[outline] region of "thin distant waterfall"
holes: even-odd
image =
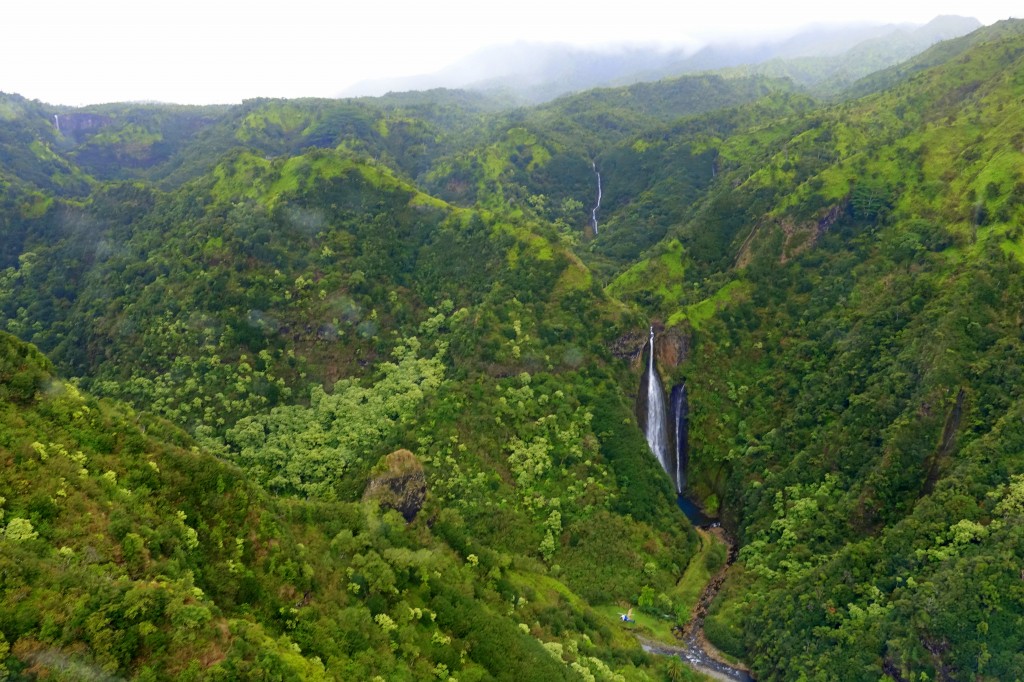
[[[592,224],[593,230],[595,237],[598,233],[598,222],[597,213],[602,201],[602,187],[600,174],[596,168],[596,162],[592,162],[592,168],[596,176],[597,182],[597,192],[596,203],[592,210]]]
[[[688,400],[686,384],[682,383],[673,387],[670,398],[670,412],[672,416],[672,424],[675,448],[675,480],[677,492],[681,492],[685,489],[689,450],[688,437]]]
[[[56,129],[59,134],[60,130],[59,114],[54,114],[54,124]]]
[[[645,433],[646,439],[652,452],[658,460],[662,467],[671,478],[675,479],[675,468],[668,441],[667,414],[663,388],[654,364],[654,333],[652,325],[650,329],[649,344],[649,359],[647,373],[647,403]]]

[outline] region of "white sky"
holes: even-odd
[[[0,16],[0,90],[51,103],[75,105],[126,100],[154,100],[187,103],[225,103],[258,96],[333,96],[364,79],[414,75],[434,71],[484,46],[518,41],[561,42],[584,46],[652,42],[664,45],[694,45],[713,38],[787,32],[811,23],[868,22],[925,22],[942,13],[976,17],[986,24],[1023,13],[1018,0],[878,0],[795,2],[791,0],[631,0],[610,6],[597,0],[519,0],[489,3],[485,0],[282,0],[272,3],[256,0],[5,0]]]

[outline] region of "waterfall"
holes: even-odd
[[[596,162],[592,162],[592,168],[596,176],[597,182],[597,194],[596,203],[592,210],[592,225],[595,237],[598,233],[598,223],[597,212],[600,207],[602,198],[602,194],[601,177],[596,168]]]
[[[59,116],[58,114],[54,114],[54,124],[57,131],[58,133],[62,132],[60,130]]]
[[[689,455],[688,432],[688,413],[689,409],[686,385],[682,383],[672,388],[670,400],[670,412],[672,416],[672,422],[675,450],[675,462],[676,466],[675,477],[677,492],[682,493],[686,485],[686,473]]]
[[[669,448],[668,436],[667,413],[664,392],[660,378],[655,367],[654,356],[655,354],[653,325],[650,329],[649,346],[649,359],[646,380],[647,389],[646,396],[646,413],[645,436],[651,450],[678,490],[673,452]]]

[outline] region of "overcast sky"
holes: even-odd
[[[133,100],[153,100],[186,103],[228,103],[251,97],[334,96],[361,80],[412,75],[434,71],[484,46],[518,41],[561,42],[581,46],[648,43],[692,46],[723,37],[786,32],[814,23],[867,22],[925,22],[940,14],[972,15],[987,24],[1015,15],[1023,16],[1019,0],[934,0],[929,2],[888,0],[794,2],[762,0],[628,0],[613,10],[594,0],[521,0],[493,4],[482,0],[279,0],[273,3],[250,0],[8,0],[0,13],[0,90],[55,104],[79,104]]]

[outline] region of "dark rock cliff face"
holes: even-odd
[[[59,131],[64,135],[79,141],[98,132],[111,124],[111,119],[104,115],[80,112],[72,112],[74,113],[58,114],[53,121],[55,127],[59,126]]]
[[[414,519],[422,507],[425,500],[427,489],[425,475],[422,465],[413,453],[403,448],[385,456],[375,469],[375,475],[369,482],[363,496],[363,500],[377,500],[382,508],[396,509],[409,523]]]
[[[656,340],[655,361],[658,366],[664,369],[674,368],[685,362],[690,352],[690,335],[687,331],[674,328],[667,329],[655,323]],[[642,361],[648,338],[648,333],[637,330],[629,332],[618,338],[612,345],[610,349],[614,356],[627,361],[635,369],[642,369]]]
[[[657,337],[656,350],[656,363],[660,366],[666,368],[674,368],[685,362],[688,357],[690,349],[690,334],[675,329],[666,330]]]
[[[637,330],[628,332],[614,341],[609,349],[612,354],[619,359],[626,360],[632,367],[638,367],[642,355],[648,339],[648,333]]]
[[[845,215],[849,200],[847,200],[830,208],[826,214],[819,219],[817,226],[817,235],[820,236],[828,232],[831,228],[837,222]]]

